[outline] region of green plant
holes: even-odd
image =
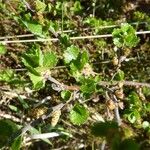
[[[26,67],[29,71],[28,74],[33,84],[33,88],[37,90],[38,90],[44,87],[45,86],[45,82],[49,75],[50,75],[50,71],[49,70],[57,64],[57,59],[56,55],[52,52],[46,52],[43,54],[39,47],[33,47],[32,49],[22,56],[22,61]]]
[[[128,24],[123,24],[120,29],[114,29],[113,34],[112,32],[113,37],[113,41],[116,46],[119,47],[127,47],[131,48],[137,46],[138,42],[139,42],[139,38],[136,36],[134,28],[130,25]]]
[[[76,104],[70,112],[70,119],[72,123],[76,125],[80,125],[84,123],[85,123],[85,122],[87,119],[89,114],[86,108],[83,106],[79,104]]]
[[[0,118],[10,118],[11,120],[0,119],[0,146],[5,148],[16,149],[31,149],[35,148],[52,149],[61,149],[65,148],[70,149],[95,149],[104,148],[113,150],[126,149],[146,149],[150,144],[150,125],[149,121],[150,107],[149,73],[150,69],[149,64],[150,57],[149,48],[149,40],[148,36],[142,36],[141,42],[138,34],[150,33],[146,31],[139,32],[139,29],[147,30],[149,27],[149,15],[145,13],[136,10],[132,15],[129,10],[126,18],[122,18],[122,12],[133,8],[124,8],[133,2],[128,2],[124,5],[123,0],[113,1],[98,1],[94,0],[86,1],[73,0],[75,1],[63,0],[54,1],[42,0],[29,1],[25,0],[21,1],[16,0],[14,1],[0,1],[0,25],[2,29],[0,40],[0,105]]]

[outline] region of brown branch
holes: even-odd
[[[150,87],[150,83],[145,83],[133,81],[122,81],[124,86],[140,86],[145,87],[143,86],[147,87]],[[105,86],[108,85],[115,85],[119,83],[121,81],[115,81],[111,82],[107,81],[100,81],[99,85]]]
[[[71,86],[63,84],[58,81],[52,77],[51,77],[49,78],[48,79],[48,80],[56,84],[56,85],[60,85],[58,86],[62,87],[62,89],[73,91],[80,90],[80,86],[74,85],[69,85]],[[124,86],[138,86],[145,87],[143,86],[147,87],[150,87],[150,84],[148,83],[144,83],[132,81],[122,81]],[[106,85],[110,86],[111,84],[111,86],[116,85],[121,81],[115,81],[111,82],[107,81],[100,81],[99,84],[101,86],[108,86]]]

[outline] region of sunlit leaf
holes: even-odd
[[[23,24],[24,24],[26,28],[34,34],[39,36],[44,37],[42,29],[42,25],[38,23],[35,21],[21,20]]]
[[[128,116],[128,119],[130,123],[135,123],[137,120],[139,122],[141,118],[140,114],[137,110],[133,110]]]
[[[43,54],[41,50],[40,49],[40,48],[33,47],[33,48],[26,52],[22,57],[22,61],[26,67],[34,67],[32,68],[38,67],[43,65]]]
[[[11,81],[14,77],[14,73],[13,70],[9,69],[3,69],[5,70],[0,70],[0,81],[4,81],[7,82]]]
[[[13,111],[17,112],[18,110],[18,108],[16,106],[12,105],[8,105],[9,108]]]
[[[45,85],[45,81],[42,76],[37,76],[31,73],[28,74],[31,80],[33,85],[33,89],[38,90],[44,87]]]
[[[86,122],[88,118],[89,114],[87,109],[83,106],[79,104],[76,104],[73,108],[70,113],[70,119],[72,123],[76,125],[80,125]]]
[[[72,61],[70,65],[70,72],[73,77],[78,81],[82,73],[81,74],[83,67],[84,69],[84,66],[88,63],[89,57],[89,55],[87,51],[83,51],[82,53],[78,55],[77,59]]]
[[[101,79],[97,77],[93,78],[95,77],[85,78],[84,77],[80,79],[81,84],[82,84],[80,89],[83,93],[87,93],[90,94],[95,92],[96,90],[96,86],[97,84],[100,80]]]
[[[88,78],[87,79],[83,79],[82,82],[82,84],[80,90],[84,93],[88,93],[88,94],[92,93],[96,91],[96,86],[97,84],[94,79],[90,78],[92,79]]]
[[[132,92],[131,91],[128,97],[128,98],[130,105],[133,104],[133,106],[137,106],[135,107],[140,108],[142,105],[142,103],[137,93],[133,91]]]
[[[68,47],[67,50],[64,51],[64,59],[66,63],[70,63],[72,60],[76,60],[78,56],[79,52],[79,49],[76,47],[72,45],[73,46]]]
[[[83,68],[86,63],[88,63],[89,57],[89,55],[87,51],[83,51],[80,56],[80,62],[79,60],[80,64],[80,69],[84,69]]]
[[[82,9],[82,7],[80,1],[75,1],[74,6],[71,8],[74,13],[79,13]]]
[[[56,66],[57,62],[57,56],[52,52],[46,52],[45,54],[44,52],[43,65],[44,67],[48,67],[51,68],[55,66]]]
[[[135,29],[130,25],[126,23],[127,24],[123,24],[120,29],[114,29],[112,33],[113,37],[113,41],[116,46],[119,47],[127,47],[131,48],[137,46],[137,45],[139,41],[139,39],[135,33]]]

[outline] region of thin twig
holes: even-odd
[[[46,97],[39,102],[38,104],[34,105],[34,108],[38,107],[43,104],[50,100],[51,98],[51,96],[48,96]]]
[[[102,142],[100,150],[105,150],[106,142],[106,140],[102,140],[104,141]]]
[[[64,26],[64,2],[62,0],[62,8],[60,9],[62,9],[61,22],[61,30],[63,34]]]
[[[36,134],[30,136],[24,141],[27,142],[34,139],[43,139],[50,138],[57,137],[61,135],[60,133],[52,132],[50,133]]]
[[[8,39],[19,38],[28,37],[32,37],[36,35],[32,34],[24,34],[22,35],[18,35],[10,36],[0,37],[0,40]],[[99,26],[98,29],[106,29],[113,28],[121,26],[121,24],[117,24],[119,25],[111,25],[103,26]],[[61,32],[65,33],[68,33],[73,32],[71,33],[75,32],[74,33],[78,31],[73,30],[69,29],[71,30],[67,30],[61,31],[62,30],[55,32],[58,34],[63,33]],[[147,22],[143,22],[137,23],[139,22],[135,22],[131,23],[128,24],[132,24],[135,25],[140,24],[147,24]],[[97,28],[85,28],[83,29],[81,30],[83,31],[94,30]],[[50,31],[52,30],[50,29],[49,29]]]
[[[119,114],[118,100],[117,100],[117,97],[114,95],[114,91],[111,90],[111,89],[107,88],[107,91],[106,91],[106,99],[109,99],[109,95],[108,95],[108,92],[110,93],[111,98],[115,104],[115,108],[114,108],[114,116],[115,116],[115,119],[117,123],[120,126],[121,125],[121,118],[120,118],[120,114]],[[107,92],[107,91],[109,91]],[[108,111],[109,112],[109,111]]]
[[[7,112],[0,111],[0,119],[4,118],[5,119],[9,119],[15,122],[21,122],[21,120],[20,119],[16,117],[6,113]]]
[[[63,89],[74,91],[79,90],[79,86],[69,86],[59,82],[59,81],[54,78],[50,76],[46,79],[57,85],[58,87],[59,85],[60,90],[64,90]]]
[[[22,35],[18,35],[10,36],[0,37],[0,40],[6,39],[17,38],[29,37],[33,37],[35,35],[33,34],[24,34]]]
[[[36,11],[32,9],[29,4],[26,0],[19,0],[25,4],[26,8],[33,12],[34,12]]]
[[[112,97],[113,95],[113,99],[116,104],[116,106],[114,110],[116,122],[117,122],[120,127],[121,123],[121,120],[119,111],[118,102],[118,101],[115,95],[113,93]]]
[[[29,43],[34,42],[49,42],[47,41],[55,42],[59,41],[59,38],[49,38],[45,39],[37,39],[23,40],[14,40],[10,41],[12,40],[4,41],[0,41],[0,43],[6,44],[13,43],[24,43],[31,42]],[[70,40],[81,40],[84,39],[82,40],[87,39],[92,39],[105,38],[112,37],[112,34],[107,34],[103,35],[96,35],[82,36],[74,37],[70,37]],[[136,32],[137,35],[144,34],[150,34],[150,31],[140,31]]]
[[[145,87],[143,86],[147,87],[150,87],[150,83],[145,83],[133,81],[123,81],[123,85],[126,86],[140,86]],[[107,81],[100,81],[99,85],[115,85],[119,83],[119,81],[115,81],[111,82]]]
[[[71,85],[69,86],[62,83],[61,83],[52,77],[50,77],[49,80],[50,81],[54,83],[55,83],[55,84],[60,86],[60,88],[73,91],[77,90],[78,92],[80,90],[80,86],[75,85]],[[140,86],[144,87],[142,86],[149,87],[150,87],[150,84],[148,83],[144,83],[132,81],[123,81],[123,85],[126,86]],[[120,82],[119,81],[115,81],[111,82],[107,81],[101,81],[98,83],[101,87],[102,86],[108,90],[106,86],[107,85],[112,85],[110,86],[116,85]],[[109,92],[113,93],[113,92],[109,90]]]
[[[150,83],[144,83],[131,81],[124,81],[124,85],[129,86],[141,86],[144,87],[142,86],[149,87],[150,87]]]
[[[27,142],[34,139],[41,139],[52,138],[57,137],[61,135],[69,135],[67,136],[71,137],[73,136],[69,133],[63,132],[50,132],[50,133],[36,134],[34,134],[28,137],[25,141],[26,142]]]
[[[92,3],[93,7],[93,17],[95,17],[96,5],[96,1],[98,0],[93,0],[93,5]]]

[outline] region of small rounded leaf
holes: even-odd
[[[64,53],[64,59],[66,63],[70,63],[72,60],[76,60],[78,56],[79,52],[79,49],[73,45],[69,47],[68,47],[66,51]]]
[[[78,104],[76,104],[73,108],[70,113],[70,119],[72,123],[76,125],[80,125],[84,123],[85,123],[88,118],[89,114],[87,109],[82,105]]]

